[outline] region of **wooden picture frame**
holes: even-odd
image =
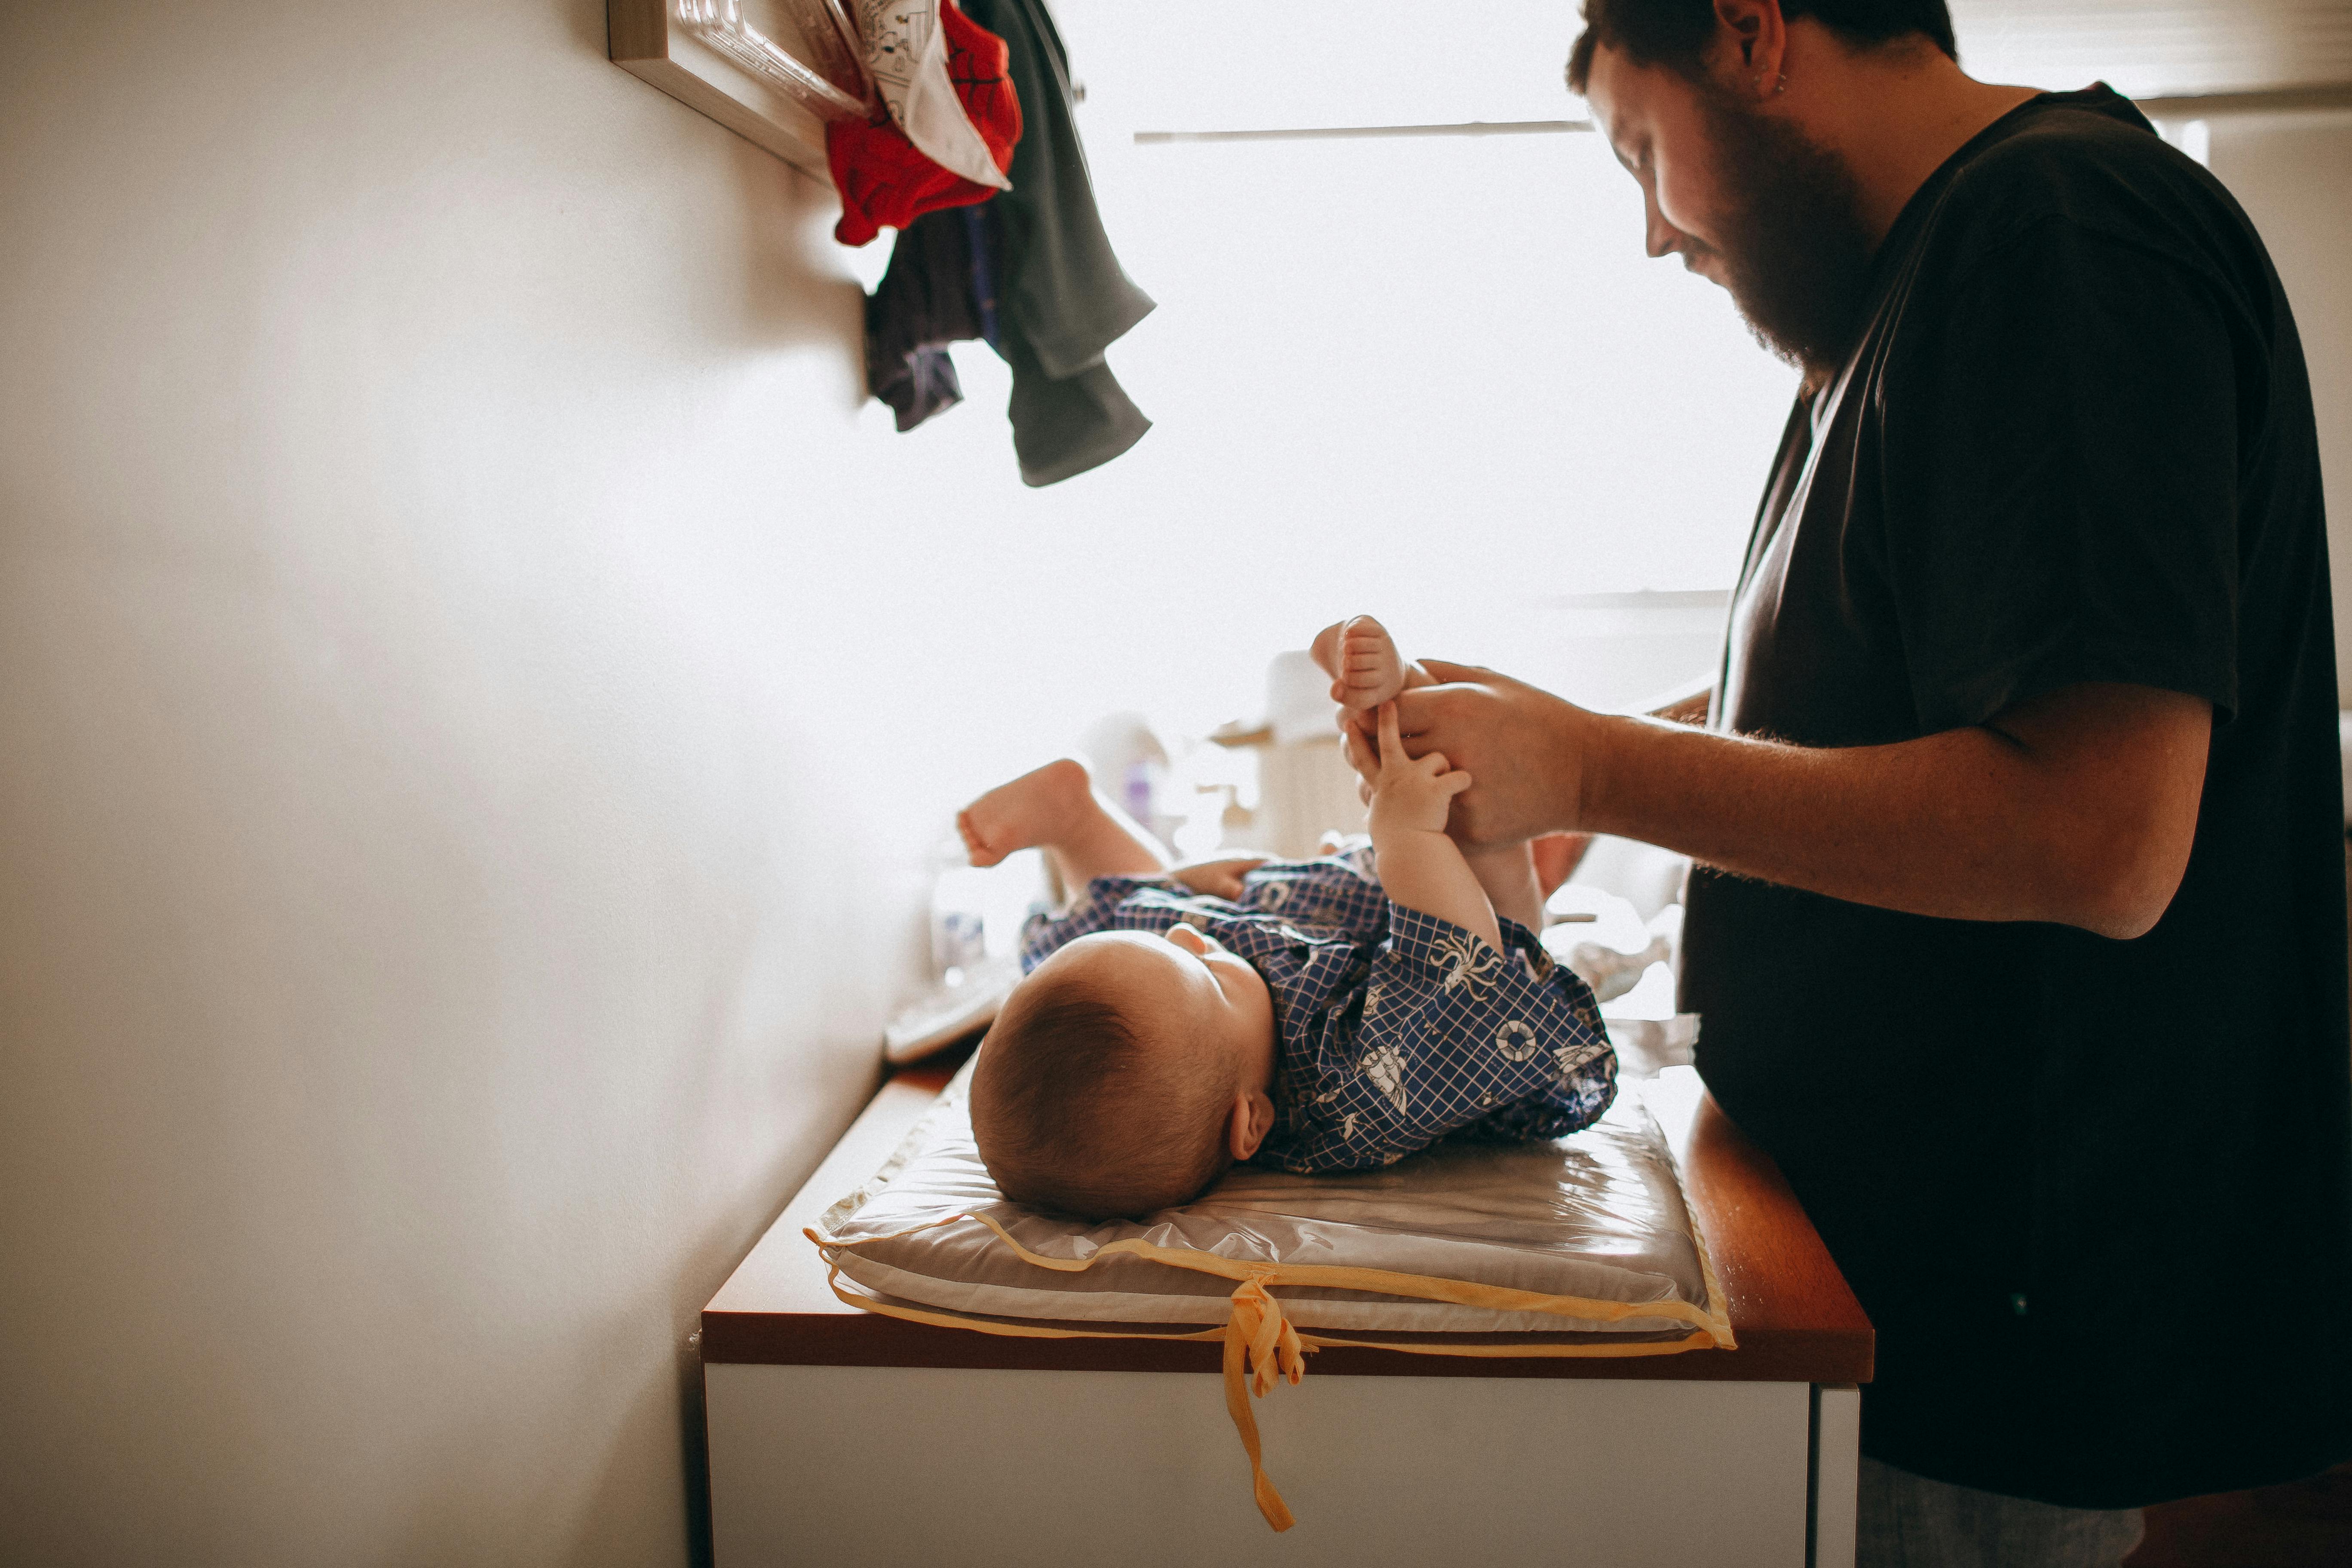
[[[868,117],[877,100],[860,59],[855,27],[844,0],[608,0],[608,53],[614,63],[829,186],[824,127],[828,120]]]

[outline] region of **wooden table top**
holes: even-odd
[[[1716,1106],[1693,1071],[1672,1068],[1649,1087],[1648,1102],[1668,1135],[1727,1301],[1738,1348],[1630,1358],[1556,1357],[1471,1358],[1335,1346],[1318,1352],[1308,1363],[1313,1374],[1646,1378],[1855,1384],[1872,1378],[1874,1331],[1777,1168]],[[1214,1342],[1021,1339],[906,1321],[861,1311],[834,1297],[817,1252],[803,1235],[830,1205],[874,1173],[945,1086],[953,1067],[919,1066],[887,1082],[702,1313],[700,1354],[704,1363],[1195,1372],[1218,1371],[1221,1349]]]

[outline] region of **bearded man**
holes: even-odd
[[[1703,1016],[1700,1068],[1718,1103],[1778,1160],[1878,1329],[1878,1378],[1864,1394],[1864,1563],[2115,1563],[2138,1537],[2140,1504],[2304,1476],[2352,1454],[2352,1352],[2336,1324],[2352,1293],[2352,1099],[2335,667],[2316,440],[2307,379],[2286,298],[2253,228],[2223,188],[2104,86],[2065,94],[1979,83],[1960,72],[1943,0],[1588,0],[1569,75],[1644,195],[1648,247],[1727,288],[1758,336],[1803,373],[1732,602],[1725,658],[1711,695],[1654,717],[1598,715],[1489,671],[1425,661],[1442,683],[1402,697],[1404,731],[1474,775],[1453,826],[1471,845],[1574,830],[1620,834],[1690,854],[1684,1005]]]

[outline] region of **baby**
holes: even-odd
[[[1380,768],[1370,795],[1370,842],[1317,860],[1228,859],[1175,867],[1157,841],[1094,791],[1083,764],[1064,758],[988,792],[958,817],[973,865],[991,866],[1019,848],[1041,847],[1074,902],[1056,917],[1033,916],[1023,941],[1024,972],[982,1046],[970,1093],[981,1157],[1006,1197],[1095,1219],[1139,1215],[1191,1200],[1239,1160],[1305,1173],[1376,1169],[1454,1133],[1493,1140],[1549,1139],[1589,1125],[1613,1098],[1616,1065],[1590,989],[1538,942],[1543,887],[1528,844],[1468,856],[1445,834],[1451,799],[1473,783],[1438,754],[1409,759],[1400,742],[1392,697],[1432,678],[1403,659],[1380,623],[1362,616],[1324,630],[1312,649],[1345,708],[1377,714]]]

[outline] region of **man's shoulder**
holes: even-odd
[[[2188,259],[2207,259],[2215,242],[2246,226],[2225,188],[2192,159],[2163,141],[2126,101],[2103,88],[2032,99],[1960,156],[1934,203],[1926,237],[1932,247],[1962,256],[1994,252],[2055,226]]]
[[[2221,310],[2243,345],[2257,351],[2275,336],[2283,300],[2264,245],[2241,207],[2211,173],[2155,135],[2128,102],[2101,89],[2034,100],[1954,159],[1919,211],[1904,216],[1910,239],[1898,242],[1897,320],[1933,329],[1967,300],[1990,300],[1998,313],[2027,296],[2140,312],[2155,320],[2196,302]]]

